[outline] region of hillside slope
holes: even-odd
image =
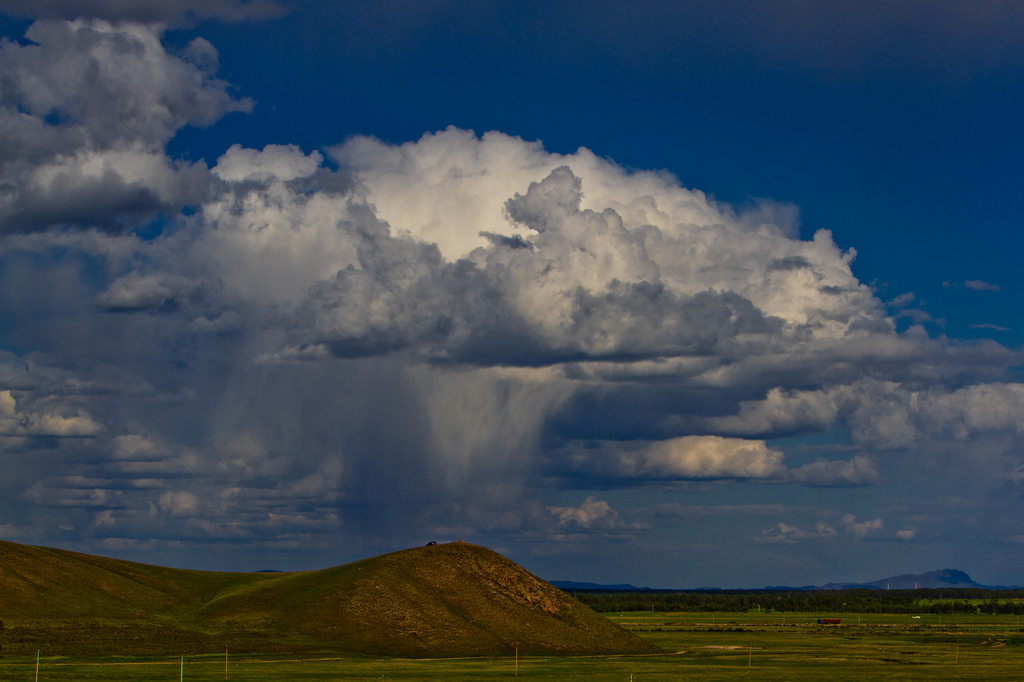
[[[0,618],[62,619],[95,617],[114,618],[137,617],[140,612],[161,612],[170,615],[188,608],[247,574],[220,573],[171,569],[50,548],[28,546],[0,540]]]
[[[654,651],[653,646],[628,633],[574,599],[491,550],[462,542],[406,550],[320,571],[266,574],[221,573],[170,569],[0,541],[0,617],[7,625],[1,645],[11,653],[45,648],[54,653],[153,653],[217,651],[226,646],[235,651],[331,651],[386,655],[421,656],[491,655],[511,653],[517,645],[521,653],[592,654]]]

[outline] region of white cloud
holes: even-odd
[[[857,317],[878,317],[878,301],[852,275],[848,266],[855,253],[838,251],[827,232],[819,232],[811,243],[794,239],[793,218],[783,211],[768,208],[743,215],[709,201],[703,193],[685,189],[668,173],[629,172],[583,148],[573,155],[549,154],[540,145],[491,131],[480,138],[467,131],[452,128],[397,147],[373,139],[358,137],[328,152],[341,165],[356,171],[379,215],[401,233],[437,244],[443,257],[451,261],[489,243],[480,233],[519,235],[546,249],[557,244],[522,231],[523,227],[544,232],[545,221],[561,213],[578,227],[563,229],[565,239],[580,251],[580,260],[561,260],[558,271],[566,284],[585,286],[596,291],[613,278],[623,282],[658,281],[675,294],[692,295],[705,290],[732,291],[750,300],[767,315],[777,315],[792,323],[816,325],[816,334],[839,334]],[[526,195],[505,207],[505,201],[564,165],[580,180],[579,205],[588,220],[573,220],[576,210],[571,187],[550,188],[543,202],[538,198],[544,185],[539,185],[530,210],[513,209],[527,200]],[[520,218],[510,223],[509,214]]]
[[[317,178],[321,156],[314,152],[306,156],[296,147],[269,145],[260,152],[235,145],[219,160],[212,173],[231,183],[230,188],[202,206],[202,224],[183,237],[191,241],[172,242],[172,256],[186,261],[177,265],[202,273],[210,280],[222,282],[225,294],[234,300],[258,304],[297,304],[315,282],[328,279],[346,267],[358,264],[358,241],[353,229],[349,195],[331,190],[307,192],[309,188],[296,186],[295,181],[308,180],[314,189],[342,181],[325,171]]]
[[[245,148],[235,144],[220,157],[212,172],[223,180],[234,182],[249,181],[264,182],[275,180],[286,181],[308,177],[314,174],[321,165],[323,158],[318,152],[313,152],[307,156],[295,145],[268,145],[261,151]]]
[[[769,434],[789,431],[826,430],[834,423],[840,413],[835,401],[827,392],[819,391],[793,390],[786,391],[779,387],[771,389],[762,401],[743,401],[737,414],[710,420],[717,431],[739,434]]]
[[[791,544],[801,542],[835,541],[844,536],[856,541],[870,539],[886,539],[883,519],[877,518],[858,522],[854,514],[843,514],[838,521],[839,530],[833,525],[821,519],[808,528],[802,528],[781,522],[771,528],[762,531],[759,536],[755,537],[754,541],[763,544]],[[896,536],[905,539],[898,531]]]
[[[977,291],[998,291],[1001,289],[998,285],[979,280],[965,280],[964,285],[968,288]]]
[[[669,478],[694,479],[738,478],[751,479],[765,479],[781,477],[785,470],[783,463],[784,456],[781,451],[768,448],[764,442],[713,436],[688,436],[655,443],[637,453],[636,468],[640,475]]]
[[[793,241],[771,226],[752,228],[733,215],[720,212],[703,219],[724,221],[725,225],[665,224],[665,229],[624,219],[615,209],[581,210],[581,182],[567,166],[560,166],[504,203],[510,217],[536,234],[525,240],[504,242],[488,237],[489,247],[474,248],[465,259],[451,264],[433,245],[417,241],[415,232],[395,239],[388,227],[365,215],[350,228],[360,266],[348,267],[312,289],[300,316],[310,325],[304,343],[324,344],[345,356],[409,349],[415,355],[481,363],[543,364],[586,357],[756,354],[776,343],[792,344],[797,339],[825,339],[874,326],[888,334],[892,326],[878,315],[878,302],[849,273],[850,254],[841,254],[824,232],[812,242]],[[692,194],[659,178],[662,191],[679,204],[696,201]],[[709,268],[682,267],[695,259],[716,264]],[[701,198],[705,212],[716,210]],[[399,236],[406,226],[396,225]]]
[[[560,476],[561,485],[587,487],[596,481],[621,486],[644,486],[653,483],[672,483],[727,481],[741,480],[750,482],[797,483],[813,487],[864,487],[878,484],[881,478],[871,457],[861,453],[848,460],[831,460],[819,459],[799,467],[787,467],[783,450],[769,447],[764,441],[716,436],[685,436],[645,444],[606,442],[601,443],[589,442],[585,447],[570,447],[555,451],[550,455],[549,466],[552,473]]]
[[[558,529],[577,530],[610,530],[620,525],[619,515],[605,500],[599,500],[593,496],[588,496],[579,507],[548,507],[548,511],[556,520]]]
[[[841,522],[845,533],[858,540],[878,535],[884,528],[884,524],[881,518],[859,522],[857,521],[855,516],[851,514],[845,514],[842,518]]]

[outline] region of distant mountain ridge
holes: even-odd
[[[607,590],[630,591],[642,591],[652,589],[645,587],[639,587],[629,584],[619,584],[607,585],[588,582],[564,581],[550,581],[550,584],[562,590]]]
[[[977,583],[965,572],[949,568],[927,572],[923,574],[904,574],[865,583],[828,583],[815,589],[831,590],[860,588],[879,589],[896,589],[900,590],[911,589],[967,588],[990,589],[1017,589],[1017,586],[988,586]]]
[[[948,568],[920,574],[905,574],[864,583],[844,582],[832,582],[816,586],[766,586],[763,590],[781,591],[804,590],[886,589],[894,590],[917,589],[968,588],[999,590],[1022,589],[1018,586],[990,586],[976,583],[966,572]],[[608,585],[585,582],[563,581],[550,581],[552,585],[565,590],[649,591],[653,588],[639,588],[629,584]],[[699,588],[664,588],[666,592],[675,589],[682,591],[728,589],[719,587],[701,587]]]

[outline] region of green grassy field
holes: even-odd
[[[383,655],[415,657],[503,656],[518,650],[535,655],[646,653],[657,649],[617,627],[585,605],[489,549],[461,542],[409,549],[317,571],[272,574],[218,573],[172,569],[0,541],[0,612],[2,653],[12,656],[32,655],[37,650],[78,658],[135,655],[198,654],[231,651],[284,655]]]
[[[117,657],[75,658],[40,656],[39,680],[225,680],[409,680],[489,680],[496,679],[625,681],[712,680],[750,679],[765,680],[912,680],[1012,680],[1024,676],[1024,630],[1013,616],[973,616],[912,618],[879,614],[818,614],[654,613],[648,612],[605,615],[665,650],[663,654],[649,655],[560,658],[545,656],[490,658],[415,659],[317,655],[228,655],[226,670],[224,652],[201,654],[185,651],[184,667],[177,657]],[[35,680],[35,657],[7,656],[0,658],[0,680]],[[817,617],[841,617],[840,626],[817,626]]]

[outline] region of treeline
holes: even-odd
[[[768,612],[874,613],[915,614],[1024,614],[1024,600],[1024,590],[993,590],[970,588],[943,589],[883,590],[857,588],[845,590],[712,590],[677,591],[645,590],[639,591],[567,590],[572,596],[599,612],[651,611],[660,612],[747,612],[753,610]]]

